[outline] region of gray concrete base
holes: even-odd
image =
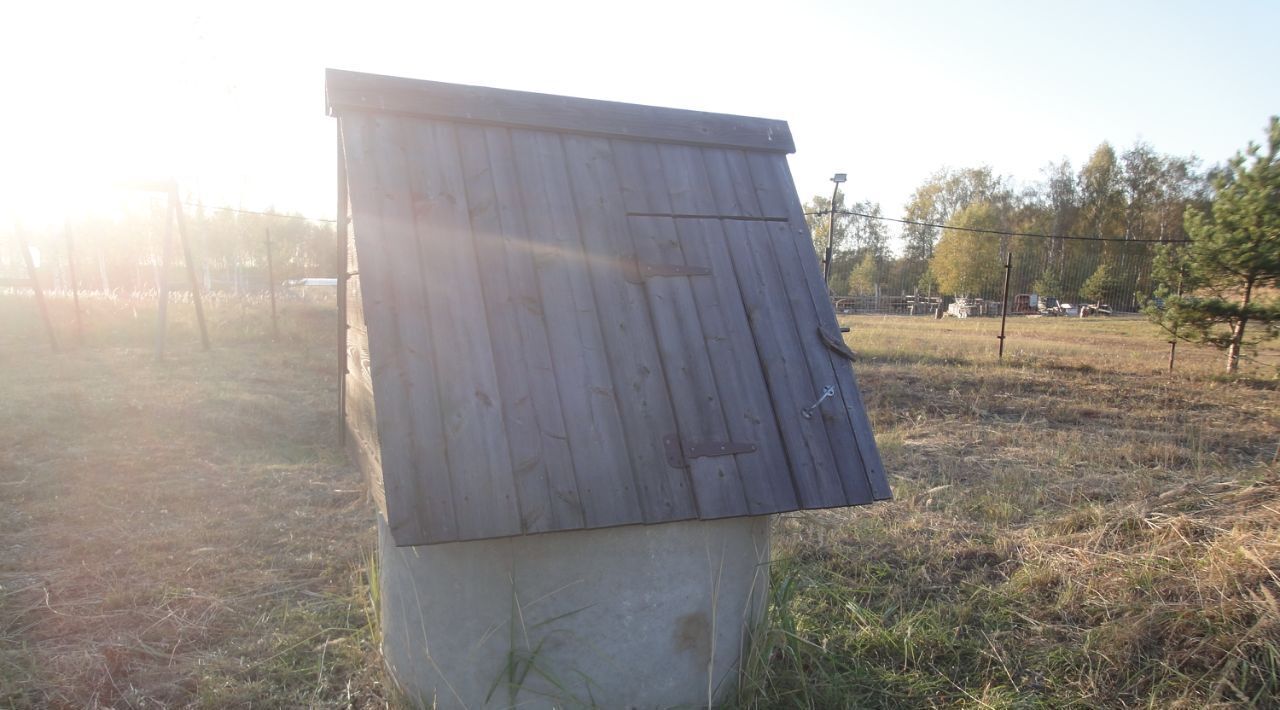
[[[384,654],[390,673],[403,692],[426,707],[454,708],[559,707],[643,708],[704,707],[736,686],[736,669],[749,629],[756,628],[766,608],[769,518],[756,517],[556,533],[504,539],[399,548],[393,546],[385,521],[379,518],[381,611]]]

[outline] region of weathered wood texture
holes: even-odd
[[[699,145],[714,145],[786,153],[795,152],[792,137],[786,121],[667,108],[400,78],[331,69],[326,73],[326,96],[329,113],[335,116],[352,109],[499,126],[534,128],[586,134]]]
[[[547,116],[502,102],[508,121],[416,115],[389,107],[354,109],[338,103],[353,223],[345,304],[348,339],[344,400],[352,453],[369,475],[398,545],[410,545],[695,518],[707,519],[867,503],[890,495],[849,361],[823,342],[842,340],[821,281],[784,155],[771,149],[748,150],[676,139],[634,141],[552,121],[552,131],[531,127]],[[590,123],[612,116],[592,102],[540,97]],[[401,87],[422,102],[465,88]],[[828,386],[837,394],[803,416]]]

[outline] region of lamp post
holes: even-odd
[[[830,206],[830,217],[828,241],[824,265],[824,282],[829,290],[831,263],[833,258],[834,236],[834,232],[836,209],[836,201],[840,184],[846,181],[847,177],[846,173],[836,173],[831,179],[835,186]]]

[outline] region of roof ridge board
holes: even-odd
[[[412,115],[459,122],[506,126],[693,145],[704,145],[793,154],[795,147],[788,124],[781,120],[688,110],[387,76],[334,69],[326,69],[326,105],[330,116],[348,109]]]

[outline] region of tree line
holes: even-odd
[[[881,205],[871,202],[846,202],[843,196],[837,197],[831,287],[833,294],[886,295],[906,294],[998,297],[1002,284],[1004,259],[1011,253],[1016,267],[1013,289],[1074,301],[1110,301],[1118,307],[1135,310],[1153,290],[1153,242],[1186,241],[1183,216],[1187,208],[1206,206],[1214,171],[1202,170],[1198,158],[1163,154],[1141,141],[1120,152],[1104,141],[1078,170],[1067,160],[1047,164],[1040,180],[1023,185],[986,167],[938,170],[918,187],[899,213],[904,221],[897,250],[891,247],[890,227],[883,220],[838,213],[844,212],[883,217]],[[831,200],[817,195],[806,206],[818,259],[824,259],[830,228]],[[1050,237],[1011,236],[967,230],[1055,235]]]

